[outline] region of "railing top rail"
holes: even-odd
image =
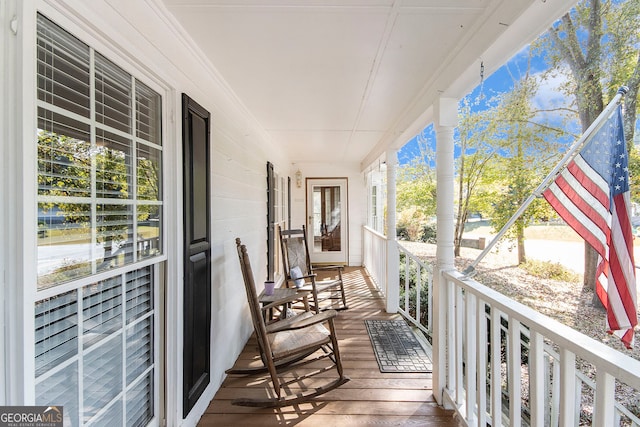
[[[610,374],[635,389],[640,390],[640,362],[610,347],[532,309],[496,291],[481,284],[458,271],[443,271],[444,277],[456,283],[467,291],[472,293],[500,311],[517,320],[531,329],[540,333],[562,347],[567,349],[578,356],[592,363],[599,369],[603,369]]]
[[[400,242],[397,242],[397,245],[400,251],[404,253],[412,260],[419,264],[423,268],[429,271],[433,270],[432,269],[431,265],[428,263],[422,260],[414,254],[408,249],[403,246]]]
[[[364,225],[363,228],[369,232],[377,236],[378,237],[386,240],[388,238],[385,235],[366,225]]]

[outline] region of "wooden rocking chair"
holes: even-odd
[[[344,375],[333,320],[338,313],[333,309],[319,314],[307,311],[292,317],[267,324],[264,315],[264,310],[275,304],[282,304],[284,301],[278,301],[261,308],[259,302],[252,271],[246,247],[242,245],[240,239],[236,239],[237,249],[254,328],[264,368],[270,374],[275,396],[256,399],[242,398],[231,401],[235,405],[259,407],[272,407],[287,406],[306,401],[334,389],[347,382],[349,378]],[[321,386],[306,389],[298,393],[287,393],[291,385],[300,384],[304,387],[305,380],[335,368],[337,372],[337,379],[328,378]],[[287,380],[282,377],[283,373],[321,360],[326,361],[326,365]],[[231,369],[226,372],[232,374],[254,374],[256,369]],[[296,370],[297,375],[303,370]]]
[[[283,264],[287,286],[312,292],[313,298],[313,306],[316,312],[325,309],[343,310],[348,308],[344,288],[342,275],[343,267],[338,265],[320,266],[312,266],[309,253],[305,225],[301,229],[279,230]],[[333,278],[318,280],[317,272],[333,272]]]

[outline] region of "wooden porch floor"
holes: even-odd
[[[349,309],[339,312],[336,323],[341,354],[345,373],[351,380],[340,387],[314,399],[310,402],[282,408],[254,408],[235,406],[230,403],[234,398],[250,396],[256,394],[266,395],[270,383],[266,375],[246,377],[231,376],[227,377],[198,424],[200,426],[267,426],[286,425],[327,427],[332,426],[390,425],[397,426],[456,426],[452,411],[445,410],[437,405],[432,394],[431,373],[380,373],[364,322],[365,319],[395,319],[401,316],[387,314],[384,310],[384,302],[364,270],[360,268],[346,268],[344,275]],[[252,359],[257,353],[256,342],[252,337],[238,359]]]

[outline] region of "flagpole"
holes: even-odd
[[[506,232],[524,212],[533,201],[536,198],[556,179],[558,175],[576,155],[589,138],[601,128],[620,103],[625,94],[629,91],[627,86],[621,86],[614,97],[576,142],[570,148],[556,166],[524,202],[473,262],[473,263],[466,268],[463,273],[472,277],[475,273],[475,268],[478,264],[489,252]]]

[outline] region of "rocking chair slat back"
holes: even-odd
[[[275,397],[266,397],[262,399],[235,399],[234,404],[248,406],[283,406],[303,402],[333,389],[347,382],[349,378],[344,375],[333,321],[337,314],[336,310],[329,310],[319,314],[306,311],[294,317],[275,322],[267,325],[259,301],[246,246],[241,243],[240,239],[236,239],[237,249],[253,324],[260,351],[260,356],[265,366],[264,370],[269,373],[275,393]],[[338,378],[326,380],[322,386],[304,390],[300,393],[286,394],[285,391],[291,383],[305,384],[305,379],[332,369],[336,369]],[[318,360],[323,360],[329,365],[318,371],[300,375],[294,380],[283,381],[279,375],[284,371]],[[254,374],[260,371],[254,367],[245,369],[231,369],[226,372],[232,374]],[[315,355],[314,360],[309,358]]]
[[[299,289],[308,290],[312,293],[314,307],[317,313],[322,309],[335,309],[340,310],[348,308],[344,288],[342,273],[344,267],[337,265],[314,267],[311,262],[306,229],[304,225],[299,229],[292,229],[286,230],[279,228],[280,243],[285,277],[287,286],[294,286]],[[321,280],[316,275],[320,271],[334,275],[330,278]]]

